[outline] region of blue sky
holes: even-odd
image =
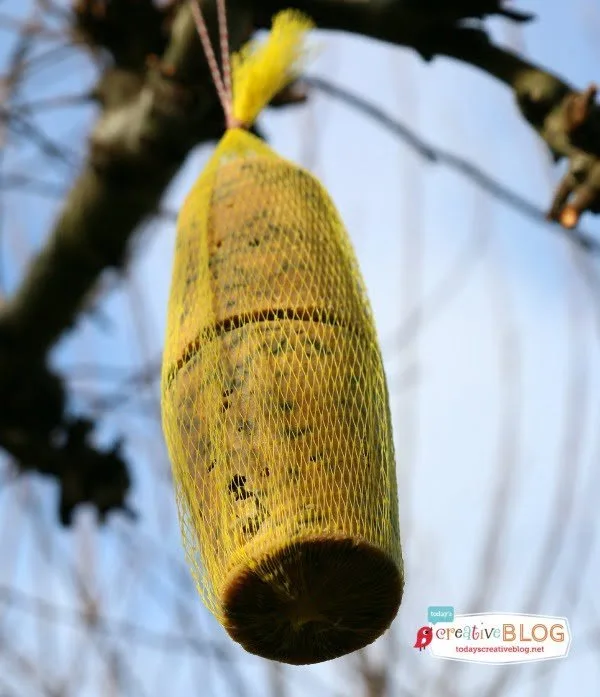
[[[315,91],[307,106],[264,114],[261,121],[274,149],[312,169],[327,186],[352,236],[374,310],[391,387],[406,571],[406,596],[392,631],[368,652],[373,661],[389,661],[394,668],[394,694],[486,694],[496,680],[510,680],[504,693],[515,697],[576,691],[583,697],[597,694],[600,642],[592,648],[589,637],[600,625],[595,579],[600,572],[597,511],[599,496],[597,424],[599,407],[598,302],[582,280],[581,260],[562,236],[495,201],[459,175],[440,166],[424,164],[410,148],[361,115]],[[83,510],[74,533],[53,530],[55,488],[36,481],[13,485],[0,494],[0,582],[59,605],[81,606],[67,561],[94,592],[104,615],[161,632],[210,637],[227,647],[250,681],[248,695],[268,694],[266,664],[233,646],[203,609],[184,570],[165,452],[157,420],[157,384],[103,417],[99,438],[104,442],[124,433],[136,480],[132,500],[143,516],[137,527],[115,517],[103,531],[94,532],[89,512]],[[410,51],[361,38],[320,33],[323,50],[309,70],[365,96],[433,144],[464,157],[538,205],[547,207],[556,175],[534,132],[519,118],[509,90],[470,67],[440,58],[428,65]],[[57,350],[55,360],[73,380],[76,407],[90,407],[90,396],[111,392],[116,383],[74,381],[81,364],[120,366],[126,371],[158,359],[162,345],[175,227],[165,222],[149,224],[137,242],[139,254],[124,278],[108,275],[100,309],[109,329],[96,316],[86,317]],[[568,659],[535,666],[467,666],[438,660],[412,650],[415,630],[425,622],[428,604],[454,605],[457,612],[507,611],[567,615],[574,639]],[[583,2],[517,5],[541,13],[539,21],[516,31],[500,20],[490,23],[498,42],[523,46],[532,58],[582,88],[592,81],[599,54],[594,44],[600,11]],[[15,646],[55,680],[68,677],[79,663],[88,683],[80,694],[102,694],[106,672],[91,639],[76,643],[77,632],[12,607],[6,613],[3,627],[17,637]],[[135,679],[121,694],[159,694],[177,673],[172,695],[187,694],[200,678],[210,696],[231,690],[220,664],[185,651],[160,652],[110,633]],[[56,212],[56,204],[21,194],[3,207],[3,279],[12,288],[26,260],[40,246]],[[331,694],[318,680],[337,687],[342,694],[358,694],[355,656],[321,666],[283,669],[291,693]],[[48,114],[40,119],[50,134],[67,134],[80,156],[94,110]],[[208,145],[193,152],[171,187],[163,205],[176,211],[211,152]],[[88,62],[79,59],[63,70],[64,83],[46,87],[43,75],[28,84],[29,94],[78,91],[94,77]],[[27,685],[14,660],[0,645],[0,664],[9,684]],[[422,327],[412,342],[401,340],[407,316],[424,303]],[[38,171],[35,154],[28,163],[21,150],[6,153],[9,167]],[[440,304],[435,292],[458,265],[462,271]],[[44,176],[68,183],[69,171],[45,164]],[[491,574],[482,573],[482,561],[496,543]],[[498,508],[494,496],[501,485],[507,493],[507,508]],[[584,545],[591,544],[590,564],[579,573]],[[598,235],[600,223],[585,216],[584,227]],[[16,12],[17,2],[0,3],[3,12]]]

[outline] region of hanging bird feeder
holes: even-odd
[[[394,453],[386,382],[370,306],[350,240],[332,201],[316,177],[282,158],[245,129],[276,93],[297,76],[304,56],[303,41],[311,22],[289,10],[276,17],[269,40],[261,47],[252,44],[233,60],[233,102],[226,79],[214,74],[230,126],[185,202],[179,216],[162,377],[162,421],[172,464],[184,547],[202,599],[234,640],[256,655],[294,664],[313,663],[338,657],[371,643],[387,629],[398,611],[404,584],[398,520]],[[200,14],[196,13],[206,51],[210,49]]]

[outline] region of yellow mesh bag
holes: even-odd
[[[313,663],[346,654],[375,640],[392,623],[402,598],[403,572],[398,523],[394,454],[386,383],[371,310],[349,238],[329,195],[311,174],[278,156],[266,144],[240,128],[228,130],[186,200],[179,215],[162,378],[162,420],[173,472],[185,552],[202,599],[232,637],[255,655],[296,664]],[[242,123],[251,123],[263,105],[296,74],[308,20],[288,11],[276,19],[269,42],[257,51],[255,45],[233,63],[234,114]]]

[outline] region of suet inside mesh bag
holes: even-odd
[[[313,175],[278,156],[263,142],[239,127],[228,131],[187,198],[179,216],[162,379],[163,426],[172,463],[183,541],[191,569],[203,600],[233,638],[254,654],[294,664],[312,663],[338,657],[371,643],[388,627],[398,611],[404,584],[398,524],[395,466],[387,388],[371,310],[348,235],[327,192]],[[271,97],[298,73],[308,21],[294,12],[278,15],[269,39],[261,48],[252,47],[233,63],[234,117],[248,125]]]

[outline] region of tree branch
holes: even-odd
[[[463,26],[463,20],[501,14],[516,21],[529,21],[532,15],[505,8],[503,0],[458,0],[444,3],[440,0],[429,0],[419,3],[414,0],[297,0],[294,5],[310,14],[321,28],[342,30],[413,48],[428,60],[436,56],[445,56],[473,65],[499,80],[512,89],[522,115],[546,143],[556,160],[566,156],[570,168],[558,187],[548,215],[568,228],[574,227],[584,211],[600,213],[600,109],[594,102],[596,91],[593,85],[581,92],[548,71],[492,43],[484,30]],[[272,14],[283,7],[281,0],[266,0],[256,15],[259,24],[264,27]]]
[[[200,59],[197,37],[188,5],[180,9],[173,26],[171,38],[161,61],[155,61],[144,77],[119,67],[108,69],[98,84],[97,97],[102,106],[101,114],[92,133],[88,161],[67,198],[46,247],[35,260],[19,290],[2,312],[0,326],[30,357],[43,357],[63,331],[72,326],[85,298],[105,268],[123,266],[130,239],[139,224],[157,210],[162,194],[192,147],[201,141],[219,137],[223,130],[206,67]],[[238,20],[232,24],[233,41],[239,43],[244,30],[240,28],[245,14],[231,13]],[[189,81],[194,72],[201,78]]]
[[[569,228],[575,227],[584,211],[600,213],[600,108],[595,104],[596,88],[592,85],[581,92],[555,75],[490,42],[486,34],[468,29],[459,29],[454,33],[440,39],[436,47],[436,53],[454,58],[475,66],[503,82],[513,90],[517,104],[523,116],[545,142],[556,160],[566,157],[569,161],[568,172],[558,186],[548,216]]]
[[[60,478],[63,497],[71,500],[75,490],[82,500],[97,502],[97,493],[85,481],[65,494],[67,481],[61,473],[72,468],[66,450],[54,446],[50,434],[68,436],[61,385],[60,396],[40,404],[39,391],[45,384],[55,385],[45,367],[48,352],[64,331],[72,326],[102,272],[109,267],[121,267],[125,262],[130,239],[141,222],[157,210],[164,191],[194,145],[202,141],[219,138],[223,131],[222,119],[201,52],[189,6],[182,3],[174,18],[170,37],[161,59],[153,60],[143,74],[139,72],[139,63],[130,69],[131,55],[126,54],[127,69],[119,65],[121,54],[117,51],[114,62],[100,79],[95,95],[102,109],[91,135],[87,162],[67,198],[46,246],[34,261],[18,291],[2,309],[0,316],[0,390],[6,402],[0,420],[0,445],[20,463],[21,469],[35,469]],[[230,2],[232,46],[239,46],[249,33],[248,13]],[[104,456],[119,459],[114,453],[98,453],[86,442],[85,451],[77,450],[79,462],[89,461],[90,477]],[[30,414],[43,411],[47,428],[40,430],[26,422]],[[121,498],[121,504],[130,480],[125,470]],[[68,510],[62,519],[69,520]]]

